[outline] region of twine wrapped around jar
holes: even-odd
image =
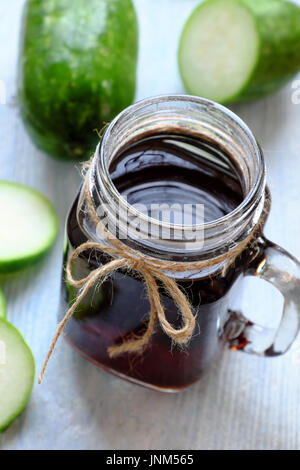
[[[95,210],[88,187],[89,169],[90,163],[84,165],[85,174],[84,195],[87,206],[88,215],[94,223],[102,237],[109,244],[103,244],[91,241],[84,243],[74,250],[66,266],[66,279],[71,286],[80,289],[75,301],[59,324],[54,335],[37,382],[41,383],[44,373],[57,341],[63,331],[66,324],[90,289],[116,271],[121,270],[131,273],[138,273],[144,280],[150,307],[148,324],[144,333],[140,336],[125,340],[121,345],[113,345],[108,348],[109,357],[115,357],[125,353],[134,354],[142,354],[155,332],[157,319],[163,331],[178,345],[187,345],[193,335],[196,321],[190,304],[186,296],[179,288],[176,281],[168,276],[166,272],[177,273],[194,270],[200,270],[226,262],[223,272],[225,274],[228,266],[242,253],[249,244],[255,244],[258,236],[264,223],[270,207],[270,196],[266,194],[264,209],[259,222],[245,239],[227,252],[212,259],[192,262],[169,262],[153,258],[137,252],[126,245],[111,234],[100,220]],[[75,261],[86,250],[96,250],[111,256],[111,261],[91,271],[88,276],[80,280],[74,280],[72,273],[72,268]],[[182,325],[181,329],[175,329],[167,320],[160,296],[157,281],[163,287],[176,304],[182,320]]]

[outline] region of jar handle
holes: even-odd
[[[245,275],[251,275],[259,277],[274,285],[284,295],[284,304],[282,316],[280,324],[277,329],[266,328],[253,323],[242,314],[238,312],[230,312],[230,317],[225,329],[226,336],[229,342],[229,345],[232,350],[240,350],[252,354],[263,356],[276,356],[285,353],[293,343],[298,333],[300,326],[300,262],[282,248],[262,237],[262,255],[252,263],[250,268],[246,271]]]

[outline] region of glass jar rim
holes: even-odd
[[[206,99],[190,95],[174,94],[172,95],[161,95],[141,100],[122,111],[108,126],[103,133],[102,139],[96,150],[92,168],[92,177],[91,184],[94,185],[95,181],[100,182],[102,191],[107,192],[107,200],[121,203],[126,211],[129,211],[144,220],[155,224],[165,229],[180,230],[186,226],[164,222],[157,219],[153,219],[132,207],[116,188],[110,176],[110,162],[107,157],[108,148],[116,137],[116,129],[120,122],[127,121],[130,116],[134,117],[140,112],[150,107],[159,111],[159,106],[172,105],[180,105],[195,106],[209,114],[215,113],[228,122],[228,135],[235,130],[243,138],[251,151],[253,157],[256,161],[256,174],[249,190],[239,205],[229,213],[213,221],[205,222],[198,228],[204,231],[204,239],[213,237],[218,233],[220,235],[250,219],[254,212],[262,212],[265,184],[265,166],[262,152],[253,134],[244,121],[226,107]],[[232,236],[231,243],[243,239],[243,235],[239,232],[239,237]],[[198,226],[194,225],[190,227],[197,231]],[[256,213],[255,221],[259,218]],[[155,117],[155,110],[151,113]],[[248,226],[247,234],[250,230],[250,226]],[[182,129],[183,134],[187,129]]]

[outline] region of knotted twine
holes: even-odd
[[[79,290],[77,297],[63,319],[59,324],[53,337],[39,376],[38,383],[41,383],[48,363],[57,342],[67,322],[79,306],[81,302],[92,287],[105,281],[108,276],[121,269],[129,273],[139,274],[144,281],[150,306],[149,317],[145,332],[141,336],[126,340],[122,344],[110,346],[107,351],[111,358],[127,353],[132,354],[142,354],[149,342],[155,331],[157,319],[163,331],[172,339],[175,344],[183,346],[188,344],[194,332],[196,321],[192,308],[185,294],[180,290],[175,279],[169,277],[165,272],[176,273],[198,270],[217,265],[226,261],[225,271],[252,241],[255,241],[264,223],[269,210],[270,200],[267,194],[263,212],[260,223],[255,227],[243,241],[223,254],[207,260],[192,262],[168,262],[147,256],[132,249],[123,243],[107,230],[99,218],[93,204],[88,186],[90,162],[83,167],[86,171],[83,191],[87,207],[87,214],[95,224],[98,232],[108,244],[91,241],[84,243],[74,250],[66,266],[66,279],[69,284]],[[72,270],[74,263],[79,256],[87,250],[95,250],[113,257],[111,261],[91,271],[85,278],[78,280],[73,278]],[[182,328],[175,329],[167,319],[161,300],[157,280],[173,300],[181,314]]]

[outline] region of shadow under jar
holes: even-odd
[[[116,272],[101,284],[91,288],[65,327],[66,338],[82,356],[97,366],[131,382],[164,391],[176,391],[197,382],[220,354],[227,343],[231,349],[272,356],[284,353],[294,341],[299,328],[299,263],[293,257],[263,237],[262,232],[269,208],[269,196],[265,180],[265,170],[262,153],[252,133],[240,119],[226,108],[206,100],[189,96],[176,95],[156,97],[139,102],[122,112],[107,128],[96,151],[87,175],[89,192],[94,208],[125,245],[146,256],[172,262],[210,261],[240,245],[252,232],[256,236],[233,262],[225,261],[198,271],[189,270],[181,273],[168,272],[183,290],[193,307],[197,326],[187,347],[176,346],[157,321],[156,332],[141,355],[125,353],[113,358],[109,357],[107,348],[144,333],[148,317],[149,305],[143,280],[137,275],[124,272]],[[246,275],[256,275],[274,284],[286,297],[280,326],[276,331],[256,326],[241,314],[231,310],[234,297],[238,295],[239,281]],[[103,243],[95,222],[88,216],[84,191],[81,189],[69,213],[66,228],[67,239],[65,257],[65,265],[75,249],[88,240]],[[94,250],[81,254],[74,263],[72,273],[75,279],[82,279],[93,270],[111,260],[106,254]],[[160,288],[162,301],[167,320],[178,329],[183,324],[174,301]],[[79,292],[64,279],[60,320]]]

